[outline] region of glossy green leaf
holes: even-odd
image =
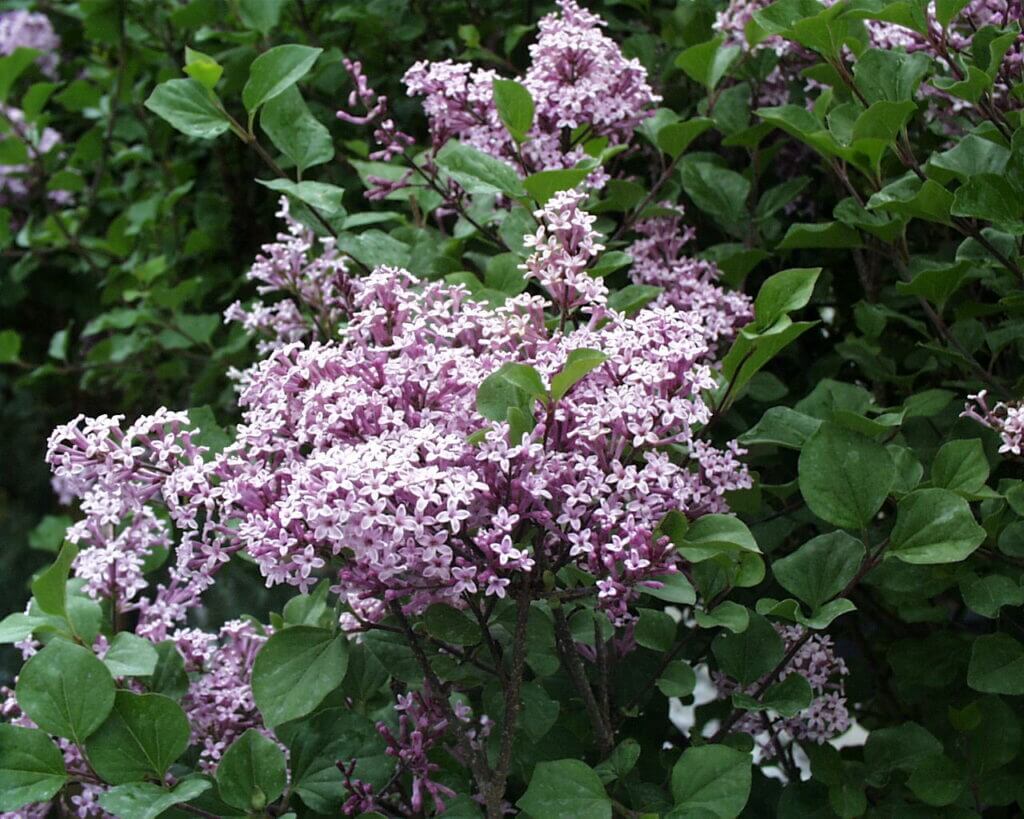
[[[856,575],[865,557],[865,548],[861,541],[841,531],[836,531],[813,538],[791,554],[774,562],[772,566],[772,572],[776,580],[789,592],[811,607],[815,609],[837,596]]]
[[[948,489],[932,488],[917,490],[905,496],[898,504],[897,519],[891,534],[889,554],[907,563],[918,564],[953,563],[964,560],[978,548],[986,537],[985,531],[976,521],[966,500]]]
[[[493,94],[495,107],[502,122],[517,142],[522,142],[533,125],[534,113],[534,103],[530,93],[522,84],[514,80],[496,79],[493,82]]]
[[[261,106],[294,85],[310,71],[323,50],[301,45],[289,44],[273,47],[255,58],[250,66],[248,79],[242,91],[242,101],[245,108],[251,115]]]
[[[298,89],[292,86],[266,103],[260,113],[260,125],[276,148],[293,162],[301,175],[310,167],[328,162],[334,157],[333,141],[329,131],[309,110]]]
[[[190,78],[169,80],[157,86],[145,102],[145,106],[181,132],[189,136],[204,139],[213,138],[229,130],[230,122],[215,95],[198,81]]]
[[[63,755],[51,739],[42,730],[19,727],[0,722],[0,811],[12,811],[33,803],[44,803],[53,797],[68,780]]]
[[[597,773],[583,762],[576,759],[539,762],[534,768],[526,790],[516,803],[526,814],[537,819],[578,819],[585,816],[589,819],[612,819],[612,804]]]
[[[884,447],[871,439],[832,423],[824,423],[804,445],[799,460],[799,482],[800,490],[810,509],[819,517],[835,526],[856,529],[867,526],[878,512],[895,483],[896,473],[891,457]]]
[[[704,745],[687,748],[673,768],[671,776],[671,788],[676,807],[671,816],[713,816],[722,819],[732,819],[740,815],[748,800],[752,784],[751,759],[749,754],[724,745]]]
[[[335,635],[326,630],[307,626],[293,626],[271,636],[261,649],[255,660],[252,676],[253,697],[267,725],[271,727],[312,712],[341,682],[347,666],[348,644],[344,635]]]
[[[105,781],[116,785],[152,777],[162,778],[172,763],[184,753],[189,744],[191,728],[183,710],[174,700],[159,694],[138,694],[122,690],[117,692],[114,707],[105,721],[88,739],[86,746],[89,759],[94,769]]]
[[[163,813],[177,805],[188,802],[199,796],[212,787],[208,780],[197,777],[182,779],[172,788],[166,789],[149,782],[134,782],[117,786],[100,795],[99,802],[100,806],[121,819],[155,819]]]
[[[90,650],[58,638],[51,642],[24,665],[18,677],[16,692],[19,707],[41,728],[49,733],[80,743],[87,738],[104,722],[114,705],[115,693],[114,680],[106,667]]]
[[[245,731],[225,752],[217,767],[216,776],[220,797],[230,805],[244,811],[262,811],[282,794],[287,782],[287,771],[285,755],[277,743],[251,728]]]

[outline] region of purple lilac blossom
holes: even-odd
[[[257,652],[269,637],[249,620],[233,620],[223,625],[216,635],[193,629],[179,629],[169,637],[184,658],[186,668],[192,679],[181,704],[187,715],[192,729],[191,743],[200,748],[200,767],[209,772],[213,771],[224,752],[246,729],[255,728],[271,736],[264,728],[253,698],[251,686],[252,668]]]
[[[248,332],[259,334],[258,352],[262,355],[283,344],[319,336],[328,338],[341,320],[352,311],[351,281],[344,256],[338,252],[333,237],[317,239],[314,233],[291,216],[287,198],[282,196],[277,216],[286,223],[286,231],[278,234],[275,242],[266,244],[246,275],[249,280],[258,282],[258,292],[262,297],[273,293],[283,297],[269,303],[258,301],[246,309],[237,300],[224,312],[225,320],[240,322]]]
[[[37,50],[41,54],[35,59],[41,70],[48,78],[56,78],[56,69],[60,59],[59,52],[61,41],[46,15],[22,10],[16,10],[0,14],[0,57],[9,55],[19,48],[27,48]]]
[[[544,17],[538,25],[539,38],[530,47],[531,65],[518,80],[528,89],[535,104],[534,124],[519,150],[499,118],[493,99],[493,81],[500,78],[497,72],[447,60],[438,62],[420,61],[411,66],[403,78],[410,95],[423,97],[434,149],[454,138],[494,156],[520,163],[525,173],[572,167],[587,156],[582,145],[588,139],[605,136],[611,145],[627,144],[636,126],[651,114],[660,97],[651,90],[645,68],[635,59],[626,59],[616,43],[601,31],[605,23],[600,17],[582,8],[573,0],[559,0],[559,10]],[[589,176],[586,183],[595,189],[603,186],[609,177],[600,169]]]
[[[131,511],[162,498],[181,536],[171,582],[140,603],[141,634],[160,640],[181,620],[233,552],[244,548],[271,585],[285,582],[307,590],[332,563],[340,592],[353,611],[346,623],[380,619],[390,600],[402,599],[411,613],[439,600],[459,605],[464,592],[503,596],[517,574],[534,571],[538,557],[551,565],[577,564],[600,580],[600,602],[618,622],[628,622],[628,605],[639,585],[677,569],[675,551],[653,533],[668,510],[681,509],[692,517],[727,510],[724,493],[751,483],[734,442],[721,450],[696,437],[711,415],[700,394],[715,384],[707,356],[709,331],[701,312],[664,305],[628,318],[607,308],[601,283],[584,281],[585,267],[598,251],[591,216],[578,208],[582,195],[566,191],[537,213],[541,226],[531,241],[535,253],[524,264],[550,296],[522,294],[495,311],[472,301],[464,287],[419,282],[407,272],[386,267],[351,283],[353,312],[338,341],[284,344],[244,375],[239,385],[243,417],[235,443],[213,457],[195,444],[185,416],[164,411],[121,432],[119,419],[78,420],[54,433],[48,457],[56,472],[82,493],[101,486],[121,508]],[[609,359],[542,415],[531,435],[509,442],[507,424],[487,421],[471,410],[479,382],[506,363],[530,363],[548,381],[576,348],[601,349]],[[580,322],[565,331],[548,327],[546,309]],[[528,525],[546,534],[536,543],[521,540]]]
[[[775,728],[794,740],[821,744],[843,733],[850,727],[851,721],[846,702],[843,679],[849,672],[844,660],[836,655],[831,637],[826,634],[814,633],[804,642],[776,678],[781,680],[792,674],[798,674],[807,680],[813,692],[813,699],[809,706],[792,717],[781,717],[773,721]],[[714,672],[712,676],[721,697],[730,697],[735,693],[751,693],[766,684],[766,678],[744,687],[720,672]],[[774,624],[776,630],[783,639],[785,651],[788,652],[807,634],[802,626]],[[750,712],[736,723],[736,729],[758,737],[765,732],[763,718],[757,712]],[[760,744],[765,758],[773,758],[777,751],[775,744],[768,739],[763,739]]]
[[[0,132],[9,129],[26,145],[29,158],[32,162],[44,156],[62,142],[62,135],[55,130],[45,126],[40,130],[37,125],[26,123],[23,111],[12,106],[0,104]],[[0,165],[0,206],[18,205],[29,198],[33,185],[38,181],[37,169],[34,164]],[[46,194],[53,202],[59,205],[69,204],[71,197],[66,191],[51,191]]]
[[[631,277],[635,283],[660,287],[663,291],[654,304],[661,306],[671,306],[682,311],[695,311],[703,317],[710,355],[715,354],[719,342],[733,338],[741,327],[753,318],[751,299],[743,293],[727,291],[716,284],[722,273],[715,263],[685,255],[683,247],[695,239],[695,228],[682,226],[682,207],[664,202],[661,207],[677,211],[678,215],[657,217],[638,222],[634,230],[640,235],[626,250],[632,258]]]
[[[242,547],[256,561],[269,584],[288,583],[306,590],[329,562],[340,563],[337,588],[354,612],[348,621],[380,619],[388,601],[401,598],[412,613],[440,600],[459,605],[463,592],[503,596],[517,573],[533,571],[539,553],[552,566],[573,562],[600,578],[602,604],[620,621],[637,584],[675,569],[674,551],[652,533],[668,510],[681,508],[693,516],[725,509],[724,491],[750,485],[735,444],[719,450],[695,438],[711,415],[700,394],[713,384],[702,315],[665,306],[628,318],[604,307],[602,288],[581,289],[581,265],[594,254],[591,217],[578,209],[579,195],[567,191],[537,214],[542,223],[525,266],[555,297],[522,294],[495,311],[471,301],[463,287],[420,282],[404,271],[384,267],[353,283],[355,310],[338,342],[284,345],[244,376],[240,400],[244,411],[237,442],[214,458],[177,497],[173,476],[166,484],[172,516],[185,534],[178,554]],[[549,380],[576,348],[599,348],[610,358],[540,419],[533,433],[510,443],[507,428],[470,411],[479,382],[507,362],[529,363]],[[545,311],[553,306],[590,317],[573,331],[548,330]],[[547,532],[540,543],[521,542],[528,524]],[[687,447],[689,462],[675,463],[664,448]],[[193,509],[209,511],[201,525]],[[479,431],[480,443],[466,440]]]
[[[1020,457],[1024,452],[1024,402],[1018,401],[1004,402],[1000,401],[990,408],[988,402],[986,389],[970,396],[961,417],[969,418],[994,430],[999,434],[1001,441],[999,452]]]

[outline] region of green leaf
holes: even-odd
[[[189,136],[205,139],[214,138],[229,129],[230,123],[228,116],[222,109],[216,96],[199,82],[193,79],[172,79],[158,85],[145,102],[145,107],[159,116],[179,131]]]
[[[753,329],[744,328],[736,339],[723,361],[722,368],[723,375],[732,385],[732,394],[737,395],[756,373],[794,340],[814,326],[816,322],[793,322],[787,317],[783,317],[768,329],[760,332]]]
[[[150,692],[163,694],[174,699],[179,699],[186,694],[189,686],[189,680],[184,665],[184,661],[175,644],[168,640],[155,645],[158,658],[157,665],[147,681]]]
[[[983,174],[1003,176],[1011,153],[1008,149],[989,140],[972,133],[956,141],[953,148],[932,155],[928,163],[929,171],[939,169],[946,172],[945,176],[965,182],[972,177]]]
[[[204,87],[211,90],[215,87],[223,73],[223,67],[214,59],[208,55],[185,46],[185,73],[198,82]]]
[[[816,281],[822,268],[784,270],[773,275],[762,284],[755,301],[755,327],[759,330],[768,329],[780,318],[807,305],[812,295]]]
[[[16,687],[17,704],[39,727],[49,733],[81,743],[104,722],[114,705],[115,693],[114,680],[106,667],[90,650],[61,639],[55,639],[26,662],[19,675]]]
[[[695,81],[703,85],[709,92],[714,89],[741,52],[741,48],[737,45],[723,46],[725,37],[721,35],[712,40],[689,47],[680,53],[674,63]]]
[[[869,104],[881,101],[899,102],[914,100],[921,82],[928,72],[932,63],[925,52],[907,53],[893,49],[869,49],[859,56],[852,67],[856,86],[867,100]]]
[[[16,47],[12,53],[0,58],[0,102],[6,99],[8,92],[15,81],[35,60],[40,54],[38,50],[22,47]]]
[[[242,99],[245,109],[252,115],[258,108],[295,84],[310,71],[323,50],[302,45],[288,44],[272,48],[257,57],[251,64],[248,79],[242,91]]]
[[[595,771],[601,779],[604,784],[623,778],[629,774],[635,766],[641,753],[640,743],[635,739],[627,738],[617,745],[608,758],[595,767]]]
[[[150,776],[162,778],[170,766],[188,748],[191,728],[183,710],[174,700],[159,694],[137,694],[122,690],[117,692],[113,710],[97,731],[90,736],[86,744],[89,760],[96,772],[107,782],[116,785],[143,779]]]
[[[774,406],[766,410],[761,420],[738,438],[738,442],[743,446],[764,445],[774,445],[797,450],[801,449],[809,437],[818,429],[822,422],[818,419],[784,406]]]
[[[896,478],[895,465],[886,449],[871,439],[830,422],[825,422],[804,446],[799,459],[799,485],[801,493],[814,514],[837,527],[860,529],[868,525],[877,513],[891,490]]]
[[[690,525],[683,536],[682,542],[675,544],[682,555],[688,560],[695,563],[711,558],[722,553],[733,553],[737,551],[761,553],[748,527],[735,516],[719,514],[707,514],[699,518]]]
[[[509,362],[483,380],[478,389],[476,399],[476,409],[479,414],[492,421],[505,421],[510,407],[518,407],[529,415],[534,399],[547,397],[547,391],[539,374],[532,366]]]
[[[541,171],[530,175],[521,183],[529,195],[541,205],[545,204],[558,192],[574,189],[578,185],[585,180],[591,171],[583,168],[570,168],[566,169],[555,169]]]
[[[703,117],[695,117],[682,122],[672,123],[661,128],[657,134],[656,141],[659,148],[673,159],[679,158],[696,138],[714,126],[713,120]]]
[[[637,644],[656,651],[668,651],[674,644],[677,625],[675,620],[668,614],[659,610],[640,608],[635,632]]]
[[[293,86],[266,103],[260,114],[260,125],[276,148],[294,163],[300,176],[310,167],[328,162],[334,157],[333,141],[329,131],[309,110],[298,88]]]
[[[915,275],[910,282],[896,282],[896,288],[899,294],[920,296],[930,301],[941,311],[950,297],[959,290],[966,280],[975,274],[976,265],[965,261],[946,263],[922,259],[913,259],[910,271]]]
[[[990,470],[981,440],[976,438],[950,441],[943,445],[936,455],[931,467],[931,481],[934,486],[951,490],[972,493],[979,491],[987,482]]]
[[[720,666],[721,670],[745,686],[754,683],[771,670],[783,658],[785,651],[783,641],[768,621],[763,616],[750,612],[748,627],[741,633],[723,632],[717,635],[712,644],[712,651]]]
[[[121,819],[155,819],[174,806],[194,799],[212,787],[210,781],[197,777],[180,780],[177,785],[169,790],[148,782],[135,782],[117,786],[102,794],[99,798],[100,806]]]
[[[253,668],[252,679],[253,698],[268,727],[273,727],[283,722],[303,716],[314,710],[342,681],[347,666],[348,644],[344,634],[334,635],[327,630],[305,626],[294,626],[273,634],[257,655]]]
[[[345,189],[329,184],[311,181],[295,182],[285,179],[261,180],[257,179],[256,182],[270,189],[284,193],[312,207],[325,216],[332,217],[345,215],[345,210],[342,204]]]
[[[551,378],[551,395],[554,400],[560,400],[581,380],[589,373],[604,363],[607,359],[607,355],[598,350],[583,348],[571,350],[565,364],[559,372]]]
[[[695,615],[697,625],[702,628],[708,628],[723,627],[734,633],[741,633],[746,630],[749,624],[749,609],[735,602],[726,600],[710,611],[696,610]]]
[[[656,681],[657,688],[667,697],[686,697],[693,693],[696,686],[696,674],[690,665],[683,661],[678,660],[669,663],[662,674]]]
[[[108,650],[103,659],[104,663],[114,676],[149,676],[155,671],[159,658],[158,652],[151,642],[128,632],[120,632],[112,640]]]
[[[18,362],[22,343],[20,334],[14,330],[7,329],[0,332],[0,364],[9,364]]]
[[[551,762],[540,762],[535,766],[526,791],[516,804],[528,815],[537,819],[581,819],[610,819],[612,815],[612,804],[598,775],[586,764],[576,759],[565,759]]]
[[[43,612],[60,617],[67,617],[66,588],[71,565],[78,553],[78,547],[67,540],[63,545],[55,561],[34,580],[31,586],[33,594],[39,607]]]
[[[995,618],[999,616],[1000,609],[1005,606],[1017,607],[1024,605],[1024,591],[1018,582],[1004,575],[995,574],[982,577],[976,577],[960,581],[961,594],[967,607],[976,613],[988,618]]]
[[[250,727],[227,749],[217,767],[216,776],[220,797],[228,804],[241,810],[261,812],[283,793],[287,780],[287,768],[284,753],[277,744]]]
[[[785,250],[811,248],[856,248],[862,245],[860,234],[854,229],[841,222],[832,221],[820,223],[797,223],[791,224],[781,242],[776,246],[776,250]]]
[[[452,139],[438,153],[436,158],[437,164],[463,188],[470,194],[504,194],[514,197],[526,196],[526,190],[514,168],[508,163]]]
[[[947,225],[951,223],[950,212],[955,196],[932,178],[922,181],[909,171],[908,174],[889,184],[870,197],[867,204],[869,210],[876,209],[900,215],[906,218],[918,218]]]
[[[785,717],[791,717],[809,707],[814,697],[814,693],[807,679],[800,674],[795,672],[788,675],[783,681],[775,683],[766,690],[759,700],[741,693],[733,694],[732,699],[734,707],[750,711],[774,711]]]
[[[967,675],[967,682],[970,688],[985,693],[1012,695],[1024,695],[1024,645],[1009,635],[1001,633],[979,636],[974,642]]]
[[[534,117],[534,103],[529,91],[520,83],[513,80],[501,79],[494,79],[493,84],[493,93],[494,103],[500,119],[516,142],[523,142],[527,133],[532,128]]]
[[[865,557],[865,548],[861,541],[841,531],[836,531],[813,538],[791,554],[774,562],[772,566],[772,573],[781,586],[814,609],[836,597],[856,575]]]
[[[927,730],[915,722],[906,721],[899,725],[875,729],[870,732],[864,747],[864,760],[870,774],[874,775],[897,771],[913,772],[926,759],[943,751],[942,743]]]
[[[966,776],[962,767],[943,754],[937,754],[924,759],[911,773],[906,783],[916,797],[925,804],[936,807],[950,805],[957,801],[966,786]]]
[[[740,815],[748,800],[752,783],[751,758],[749,754],[724,745],[704,745],[686,749],[673,768],[671,776],[671,788],[676,807],[671,816],[681,818],[687,816],[714,816],[720,819],[732,819]]]
[[[682,160],[679,165],[682,184],[685,191],[699,209],[714,217],[726,227],[742,224],[748,218],[747,201],[751,182],[736,172],[704,160],[687,157]]]
[[[1019,222],[1024,216],[1024,203],[1019,190],[1009,179],[992,174],[980,174],[973,176],[956,190],[951,211],[953,215],[981,219],[1002,224]]]
[[[650,579],[661,584],[659,588],[643,585],[641,591],[650,596],[668,602],[686,605],[691,605],[696,602],[696,593],[691,583],[682,573],[658,576]]]
[[[811,180],[808,176],[799,176],[768,189],[759,199],[756,208],[756,219],[761,220],[766,219],[783,208],[796,198],[807,186]]]
[[[19,727],[0,722],[0,811],[13,811],[26,805],[45,802],[57,794],[67,781],[63,755],[50,738],[42,730]]]
[[[424,624],[429,634],[445,642],[456,645],[467,646],[475,645],[482,641],[482,635],[479,625],[462,612],[448,605],[438,603],[430,605],[424,614]]]
[[[264,35],[268,34],[279,22],[282,10],[288,5],[288,0],[238,0],[238,12],[243,23],[249,28],[257,31]]]
[[[38,627],[46,625],[54,626],[50,618],[29,615],[21,612],[15,612],[4,618],[0,623],[0,644],[5,644],[21,642],[31,635]]]
[[[976,521],[966,500],[948,489],[931,488],[917,490],[905,496],[898,504],[896,523],[891,533],[889,554],[907,563],[916,564],[954,563],[964,560],[978,548],[986,537],[986,532]]]

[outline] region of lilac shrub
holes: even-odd
[[[566,816],[917,815],[916,802],[959,816],[1018,801],[1013,669],[1024,649],[1004,627],[1020,604],[1022,484],[1007,465],[1020,454],[1023,414],[1001,374],[1020,343],[1017,323],[986,330],[997,310],[1019,313],[1020,210],[1012,210],[1021,158],[1016,6],[790,2],[724,4],[638,14],[664,28],[631,33],[627,50],[608,35],[634,18],[607,21],[575,0],[560,0],[517,53],[510,31],[507,67],[476,24],[459,29],[468,54],[402,63],[402,83],[425,123],[377,92],[363,63],[333,46],[274,45],[273,26],[212,55],[188,48],[184,73],[155,88],[146,107],[193,140],[236,139],[271,171],[281,227],[246,270],[251,300],[230,291],[223,317],[237,341],[218,407],[76,417],[52,431],[46,452],[56,491],[77,515],[24,610],[0,621],[0,634],[26,661],[0,706],[0,786],[3,816],[389,816]],[[788,225],[782,215],[812,181],[830,220]],[[108,298],[177,297],[148,266]],[[269,612],[245,597],[214,614],[239,575],[266,586]],[[966,416],[999,436],[963,440],[953,396],[972,390]],[[826,161],[793,180],[784,162],[799,141]],[[947,141],[950,123],[975,130],[956,147],[918,161],[916,145]],[[295,9],[304,31],[320,15],[347,22],[355,8],[309,10]],[[366,139],[335,139],[316,113],[331,109],[347,96],[331,127]],[[120,252],[117,231],[79,255]],[[353,179],[350,163],[367,195],[322,180]],[[224,33],[197,27],[195,46]],[[943,82],[967,67],[965,86]]]

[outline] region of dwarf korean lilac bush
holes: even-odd
[[[208,406],[181,390],[128,407],[84,399],[50,435],[45,458],[65,513],[32,539],[54,547],[53,562],[30,581],[32,599],[0,622],[0,638],[21,661],[0,702],[0,811],[5,816],[558,816],[1012,816],[1019,809],[1024,485],[1019,477],[1024,170],[1019,11],[1015,4],[864,0],[621,4],[562,0],[539,9],[440,2],[425,12],[361,4],[233,5],[232,21],[206,18],[200,3],[139,15],[78,9],[98,52],[109,47],[113,88],[95,100],[104,72],[62,54],[54,81],[18,89],[26,129],[0,152],[32,170],[22,224],[3,258],[72,255],[90,273],[123,256],[123,271],[96,287],[107,306],[81,333],[127,369],[142,333],[166,350],[154,379],[201,357],[221,364],[200,379]],[[260,207],[224,270],[208,270],[212,244],[238,243],[235,233],[158,227],[146,214],[244,208],[251,195]],[[163,183],[96,234],[84,229],[94,208],[114,208],[106,175],[144,186],[148,162],[160,164]],[[50,179],[59,150],[35,157],[22,144],[48,126],[68,135],[68,170]],[[184,31],[182,76],[145,72]],[[45,347],[55,385],[76,365],[55,340]],[[38,80],[48,69],[17,50],[0,59]],[[98,143],[110,170],[81,174],[80,155]],[[77,16],[55,18],[64,42],[78,42]],[[132,150],[135,108],[155,114]],[[361,48],[371,35],[403,48]],[[131,239],[150,230],[157,255]],[[71,113],[94,122],[81,140]],[[184,281],[167,270],[172,259],[190,268]],[[195,296],[204,313],[176,315]],[[143,108],[132,95],[155,84]]]

